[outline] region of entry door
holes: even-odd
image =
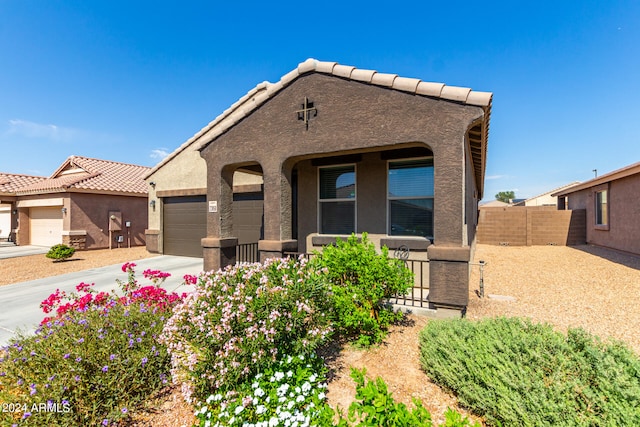
[[[30,220],[30,241],[31,245],[51,247],[51,246],[62,243],[63,220],[62,217],[61,207],[32,207],[29,212]]]

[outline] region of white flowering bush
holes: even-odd
[[[248,427],[265,427],[284,426],[299,427],[332,425],[331,420],[334,414],[332,410],[326,403],[326,395],[325,370],[323,361],[313,353],[310,355],[284,356],[282,360],[256,375],[245,383],[241,384],[237,391],[211,394],[195,413],[199,427],[237,426]]]
[[[188,402],[201,402],[212,393],[235,391],[238,385],[273,365],[284,354],[309,354],[329,337],[331,330],[329,288],[325,272],[311,268],[304,259],[271,259],[262,264],[240,264],[215,273],[204,273],[198,279],[195,291],[174,309],[174,314],[167,322],[160,340],[166,344],[172,358],[172,375],[175,383],[182,384],[182,392]]]

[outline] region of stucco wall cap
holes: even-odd
[[[333,75],[340,76],[338,77],[350,78],[352,71],[356,68],[352,66],[347,66],[338,64],[333,67]]]
[[[447,99],[462,102],[466,102],[468,96],[472,89],[463,87],[447,86],[445,85],[442,90],[440,97],[444,99]]]
[[[351,79],[364,82],[371,83],[374,74],[376,74],[376,71],[372,70],[356,69],[354,69],[351,74]]]
[[[377,73],[373,75],[371,83],[374,84],[383,86],[392,87],[393,85],[394,80],[397,78],[397,74]]]
[[[308,59],[298,65],[298,69],[297,69],[299,74],[302,74],[313,71],[316,69],[316,62],[313,58],[308,58]]]
[[[420,79],[401,77],[397,77],[393,82],[393,88],[399,90],[408,92],[415,93],[418,85],[420,83]]]
[[[486,106],[490,105],[492,98],[492,93],[488,92],[475,91],[471,91],[468,96],[466,102],[467,104],[481,106]]]
[[[416,94],[423,95],[431,96],[440,97],[442,90],[445,85],[443,83],[427,82],[421,81],[418,85],[416,89]]]
[[[315,68],[317,72],[325,73],[328,74],[332,74],[333,72],[333,68],[336,66],[337,62],[318,61],[316,64]]]

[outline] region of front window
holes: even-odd
[[[319,169],[319,231],[323,234],[350,234],[355,232],[356,190],[355,165],[344,166],[324,167]]]
[[[595,214],[596,225],[608,225],[608,211],[607,206],[608,202],[607,198],[608,196],[606,190],[596,192],[596,207],[595,211],[596,215]]]
[[[434,181],[433,158],[389,162],[388,181],[388,235],[400,235],[421,236],[433,239]]]

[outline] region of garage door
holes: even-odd
[[[59,207],[35,207],[30,209],[29,215],[30,217],[30,241],[31,245],[44,246],[50,247],[56,244],[62,243],[63,222],[61,208]]]
[[[206,237],[206,196],[189,196],[187,197],[168,197],[163,199],[163,220],[164,226],[163,233],[164,237],[163,244],[163,253],[169,255],[197,257],[203,257],[203,250],[201,244],[201,239]]]

